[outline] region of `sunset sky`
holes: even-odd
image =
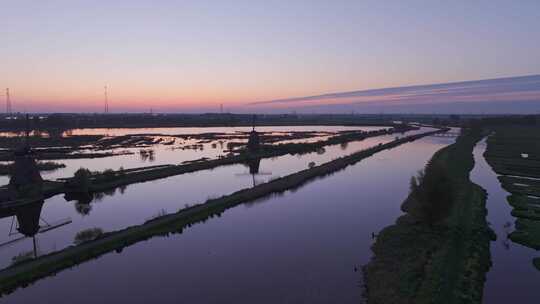
[[[540,104],[540,61],[540,1],[362,1],[358,0],[342,1],[202,1],[14,1],[0,0],[0,88],[10,88],[15,111],[46,112],[100,112],[103,108],[103,86],[108,85],[112,112],[142,112],[152,108],[158,112],[193,112],[218,111],[220,102],[232,112],[286,112],[292,110],[348,112],[355,107],[323,107],[338,104],[372,105],[369,111],[382,111],[387,100],[364,94],[347,96],[334,95],[300,100],[292,98],[406,86],[525,76],[529,77],[503,81],[506,91],[494,83],[470,97],[441,95],[430,90],[428,98],[415,96],[399,97],[399,105],[413,105],[485,102],[505,103],[505,109],[519,111],[524,103]]]

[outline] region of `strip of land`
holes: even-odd
[[[366,290],[365,295],[370,303],[481,303],[485,276],[491,265],[489,245],[494,236],[486,221],[486,191],[470,181],[469,174],[474,166],[473,147],[483,137],[479,131],[471,131],[458,137],[455,143],[436,152],[426,167],[422,175],[423,183],[432,185],[427,189],[428,201],[414,192],[404,201],[403,208],[406,213],[397,220],[396,224],[387,227],[380,232],[372,248],[374,255],[371,260],[364,268]],[[415,188],[424,186],[420,184],[411,188]]]
[[[37,162],[37,167],[39,171],[53,171],[65,167],[65,164],[54,162]],[[10,175],[12,172],[13,168],[13,164],[0,164],[0,176],[5,175]]]

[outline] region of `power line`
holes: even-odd
[[[104,87],[104,113],[109,113],[109,109],[108,96],[108,89],[106,85]]]
[[[11,116],[12,112],[12,104],[11,104],[9,88],[6,88],[6,114],[10,116]]]

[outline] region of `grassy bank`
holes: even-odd
[[[391,149],[400,145],[442,131],[435,131],[407,137],[361,151],[352,154],[309,169],[303,170],[251,188],[245,189],[223,197],[209,200],[204,203],[183,209],[176,213],[158,217],[143,224],[129,227],[119,231],[100,234],[96,239],[49,254],[30,261],[15,265],[0,271],[0,293],[8,293],[18,287],[23,286],[39,279],[56,273],[72,266],[114,251],[120,252],[125,247],[156,236],[166,236],[172,233],[181,233],[184,228],[215,216],[219,216],[227,209],[240,204],[268,197],[273,194],[279,193],[299,187],[318,178],[334,173],[386,149]]]
[[[372,248],[374,255],[371,260],[364,268],[367,299],[369,303],[481,303],[485,275],[490,266],[489,244],[494,235],[487,225],[485,204],[487,195],[482,188],[470,181],[469,174],[474,166],[473,148],[482,137],[478,131],[459,136],[455,143],[436,152],[424,170],[424,183],[429,176],[441,176],[427,192],[429,201],[425,202],[412,192],[403,204],[403,208],[407,213],[399,218],[396,223],[382,230]],[[436,188],[442,179],[447,184],[441,189]],[[443,170],[436,175],[433,170]]]
[[[53,162],[44,162],[40,161],[42,162],[37,162],[37,166],[39,171],[53,171],[62,168],[66,168],[65,164],[61,163]],[[12,170],[13,164],[0,164],[0,175],[10,175]]]

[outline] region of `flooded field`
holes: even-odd
[[[97,128],[75,129],[66,133],[66,135],[100,135],[117,136],[133,134],[165,134],[169,135],[184,134],[215,133],[227,133],[232,134],[238,132],[247,132],[251,131],[252,127],[180,127],[178,128],[116,128],[112,129],[104,128]],[[256,128],[260,132],[288,132],[311,131],[328,131],[333,132],[351,130],[362,130],[366,131],[375,130],[382,128],[377,126],[261,126]]]
[[[232,128],[143,128],[121,129],[79,129],[71,131],[68,136],[83,135],[94,135],[121,136],[137,134],[149,134],[153,140],[163,139],[162,143],[137,147],[119,148],[100,150],[100,152],[119,153],[126,153],[126,154],[100,158],[61,159],[54,161],[66,166],[55,170],[41,172],[44,178],[53,179],[72,176],[75,171],[82,167],[97,171],[108,169],[118,170],[121,166],[126,169],[152,165],[177,164],[203,158],[213,159],[227,155],[228,143],[245,143],[247,139],[246,132],[252,131],[250,127]],[[383,129],[385,127],[323,126],[297,126],[289,127],[279,126],[277,127],[257,127],[258,132],[267,132],[276,136],[286,135],[292,132],[325,132],[325,135],[312,137],[279,141],[279,143],[293,143],[312,142],[325,139],[337,132],[355,130],[370,131]],[[228,134],[231,138],[223,138],[207,140],[193,139],[184,139],[175,141],[174,144],[169,144],[171,137],[158,135],[194,135],[208,133]],[[0,185],[7,184],[9,180],[8,175],[0,176]],[[8,164],[11,162],[0,162],[0,164]],[[423,132],[429,128],[422,128]]]

